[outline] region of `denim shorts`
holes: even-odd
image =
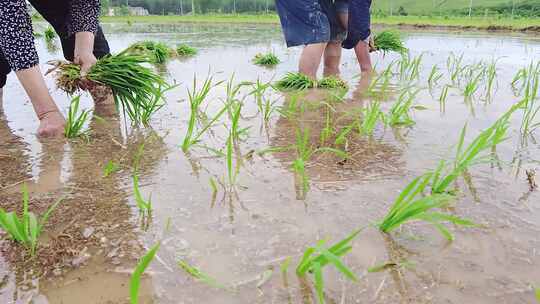
[[[346,36],[346,31],[339,22],[337,15],[336,7],[333,0],[276,0],[276,8],[279,15],[287,46],[289,47],[334,41],[343,41]]]
[[[338,14],[348,14],[349,10],[349,1],[347,0],[336,0],[335,3],[335,9]]]

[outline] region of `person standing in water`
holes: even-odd
[[[1,0],[0,9],[0,102],[2,102],[2,92],[5,85],[7,76],[13,70],[30,99],[40,123],[37,134],[43,137],[50,137],[62,135],[64,130],[65,120],[58,107],[49,92],[39,66],[39,61],[34,42],[32,23],[25,0]],[[108,44],[99,25],[100,0],[29,0],[35,9],[51,24],[60,38],[65,58],[81,66],[81,72],[83,76],[96,63],[97,59],[110,53]],[[104,98],[98,101],[94,98],[96,104]]]

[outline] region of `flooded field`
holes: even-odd
[[[354,284],[332,266],[323,268],[326,303],[535,303],[534,288],[540,288],[540,191],[533,189],[534,172],[540,170],[540,144],[531,136],[522,137],[522,108],[511,116],[507,140],[497,145],[490,159],[472,167],[458,179],[454,202],[444,212],[474,221],[476,227],[447,226],[456,239],[450,243],[432,225],[421,221],[409,222],[387,235],[374,226],[384,218],[397,196],[415,178],[437,167],[440,160],[453,160],[463,126],[467,124],[466,145],[522,99],[525,92],[511,88],[517,71],[540,59],[540,36],[455,32],[404,32],[411,59],[420,57],[417,76],[399,73],[403,61],[398,54],[374,54],[377,75],[361,78],[353,52],[344,52],[341,77],[350,84],[347,94],[312,89],[301,94],[284,93],[268,88],[262,98],[269,103],[268,119],[264,120],[251,86],[243,86],[235,98],[241,101],[240,134],[232,149],[234,172],[229,174],[227,154],[230,120],[226,114],[187,153],[181,150],[190,115],[188,90],[193,91],[194,75],[199,88],[209,74],[215,82],[226,81],[211,89],[202,114],[208,120],[220,111],[227,99],[227,82],[233,77],[233,83],[275,81],[296,68],[300,49],[286,49],[278,26],[178,24],[174,25],[105,24],[104,28],[114,53],[139,40],[157,40],[175,46],[184,42],[199,49],[197,56],[189,59],[173,59],[155,68],[179,86],[167,93],[167,103],[151,121],[151,128],[136,129],[106,109],[96,109],[89,125],[90,139],[39,143],[34,133],[37,128],[32,107],[13,73],[9,78],[0,115],[0,206],[7,210],[21,210],[21,186],[27,182],[30,192],[30,210],[41,215],[56,199],[64,198],[47,223],[36,256],[30,259],[24,248],[3,237],[0,248],[0,303],[129,303],[130,278],[139,259],[158,241],[162,246],[141,281],[140,303],[318,303],[312,275],[300,280],[294,272],[305,250],[324,238],[332,245],[358,229],[366,227],[353,242],[353,249],[341,259],[359,278]],[[385,114],[391,110],[405,88],[416,92],[408,126],[376,124],[372,137],[355,132],[337,145],[333,144],[358,111],[377,101]],[[452,67],[463,53],[462,67],[496,62],[496,77],[489,97],[486,80],[481,82],[470,98],[463,97],[468,81],[452,78]],[[297,133],[305,134],[312,150],[328,146],[346,152],[347,159],[333,153],[314,153],[305,164],[304,177],[291,170],[298,156]],[[152,199],[152,217],[141,217],[135,198],[132,177],[136,165],[143,197]],[[273,70],[254,65],[251,60],[257,53],[272,51],[283,61]],[[61,51],[37,40],[41,63],[61,58]],[[196,280],[178,265],[182,260],[215,280]],[[65,112],[71,99],[54,87],[54,79],[48,77],[48,85]],[[119,169],[104,178],[104,167],[112,161]],[[82,95],[83,108],[94,108],[90,96]],[[371,273],[368,268],[389,262],[385,270]],[[435,83],[431,71],[436,64],[442,77]],[[392,64],[387,83],[378,78]],[[283,271],[285,261],[291,261],[287,272]],[[448,86],[447,99],[440,97]]]

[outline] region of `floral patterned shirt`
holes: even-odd
[[[35,48],[34,41],[31,18],[28,12],[27,4],[25,0],[0,0],[0,49],[10,66],[12,70],[16,71],[33,67],[39,63],[38,55]],[[100,0],[73,0],[68,2],[69,12],[66,22],[69,36],[78,32],[96,32],[98,27],[98,21],[100,9]],[[56,0],[39,0],[42,1],[58,1]]]

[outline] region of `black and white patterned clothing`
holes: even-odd
[[[0,0],[0,51],[3,58],[9,65],[10,69],[16,71],[33,67],[39,63],[38,56],[35,47],[31,19],[28,13],[26,0]],[[30,2],[45,19],[50,22],[60,36],[68,37],[78,32],[97,32],[99,24],[98,20],[100,9],[100,0],[30,0]]]

